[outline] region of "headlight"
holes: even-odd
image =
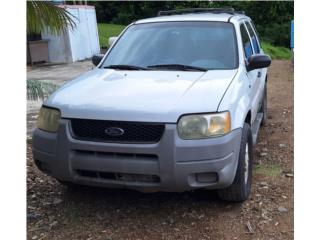
[[[41,107],[37,123],[37,127],[45,131],[52,132],[57,132],[59,124],[60,116],[60,112],[59,110],[45,107]]]
[[[222,112],[220,113],[189,115],[182,116],[178,123],[178,132],[179,136],[183,139],[200,139],[220,136],[230,132],[231,128],[231,121],[229,112]]]

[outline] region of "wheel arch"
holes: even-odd
[[[245,123],[249,124],[251,127],[251,110],[249,110],[246,115],[244,122]]]

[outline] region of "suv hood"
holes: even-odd
[[[176,122],[181,115],[189,113],[215,112],[225,92],[238,70],[218,70],[203,72],[171,71],[119,71],[111,69],[101,69],[97,68],[64,85],[52,95],[44,104],[44,105],[60,109],[62,118],[73,118],[96,119],[126,121],[161,122]]]

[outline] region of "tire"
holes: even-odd
[[[264,91],[264,95],[262,105],[260,111],[262,114],[263,112],[263,117],[261,122],[261,126],[265,126],[267,122],[267,116],[268,118],[267,113],[268,115],[267,108],[267,85],[265,85]]]
[[[226,201],[237,202],[241,202],[245,201],[249,197],[251,190],[252,175],[253,153],[253,149],[251,128],[249,124],[245,123],[243,128],[240,146],[240,150],[238,160],[238,164],[235,177],[232,184],[228,187],[223,189],[219,189],[218,194],[221,199]],[[247,172],[246,170],[247,167]]]

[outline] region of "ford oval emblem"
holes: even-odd
[[[120,136],[124,134],[124,130],[122,128],[116,127],[110,127],[105,129],[105,133],[110,136]]]

